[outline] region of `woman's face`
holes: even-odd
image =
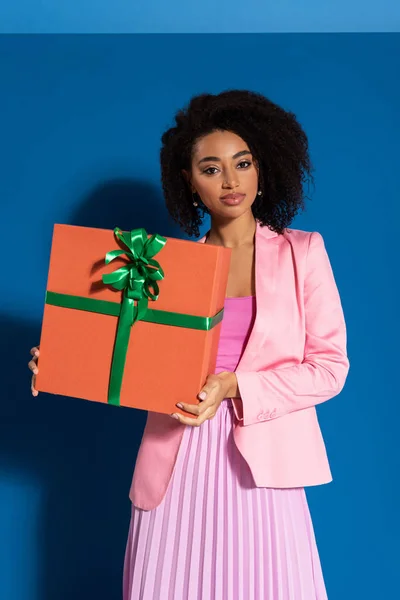
[[[216,131],[205,136],[197,141],[193,152],[191,173],[187,174],[193,192],[197,192],[205,206],[209,209],[212,216],[223,218],[236,218],[250,210],[258,192],[258,169],[252,156],[248,146],[241,137],[232,132],[226,131]]]

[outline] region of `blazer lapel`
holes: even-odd
[[[273,304],[275,300],[276,282],[276,278],[278,265],[279,245],[281,236],[274,232],[267,226],[262,227],[258,222],[257,224],[255,242],[255,276],[256,298],[256,314],[254,324],[247,344],[237,368],[237,370],[245,370],[250,367],[253,359],[269,332],[273,310]],[[204,243],[206,239],[206,235],[199,240],[199,243]]]

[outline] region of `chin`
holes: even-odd
[[[249,206],[237,205],[239,206],[233,206],[228,208],[224,208],[223,213],[224,216],[228,218],[239,218],[248,213],[251,212],[251,205]]]

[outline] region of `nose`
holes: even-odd
[[[224,189],[229,188],[227,189],[232,189],[238,187],[239,184],[237,178],[235,171],[226,171],[225,174],[223,186]]]

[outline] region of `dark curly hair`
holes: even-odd
[[[168,211],[172,217],[189,236],[200,237],[199,228],[208,209],[201,203],[198,207],[193,206],[192,193],[182,173],[183,169],[190,171],[194,144],[202,137],[215,131],[230,131],[241,137],[247,144],[259,168],[259,184],[264,194],[257,197],[252,206],[254,216],[261,225],[267,225],[279,234],[288,227],[299,210],[304,208],[304,196],[303,183],[312,181],[312,167],[309,154],[307,137],[293,113],[286,111],[259,93],[239,90],[229,90],[218,94],[202,94],[192,98],[188,106],[175,115],[175,125],[163,134],[160,154],[162,186]]]

